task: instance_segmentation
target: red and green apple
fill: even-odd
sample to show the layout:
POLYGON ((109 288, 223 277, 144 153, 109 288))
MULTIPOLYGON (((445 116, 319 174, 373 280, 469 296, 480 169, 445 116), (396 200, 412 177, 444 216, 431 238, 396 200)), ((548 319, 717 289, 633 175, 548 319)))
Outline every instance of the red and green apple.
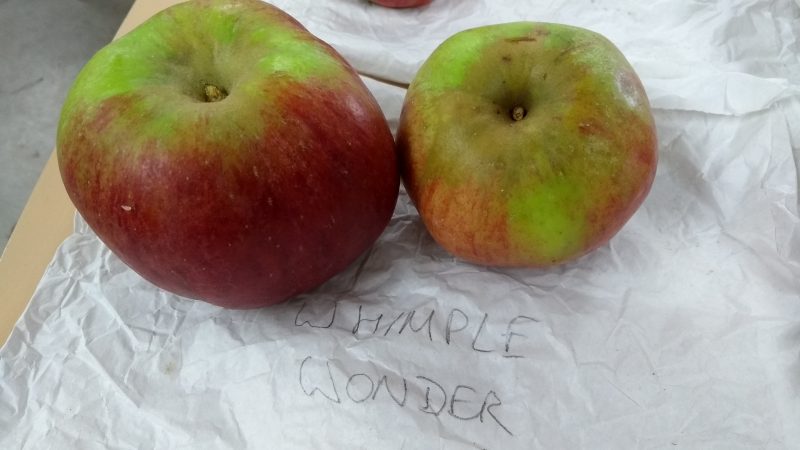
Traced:
POLYGON ((604 36, 585 29, 557 24, 522 22, 481 27, 460 32, 442 43, 422 66, 409 87, 402 112, 398 140, 402 179, 431 236, 453 255, 483 265, 545 267, 570 261, 606 243, 631 217, 649 192, 657 166, 656 131, 647 96, 638 76, 622 53, 604 36))
POLYGON ((278 8, 257 0, 193 0, 164 10, 97 53, 80 72, 64 104, 58 128, 57 153, 61 174, 70 198, 96 235, 127 265, 154 284, 174 293, 227 307, 250 308, 274 304, 311 289, 343 270, 376 240, 391 218, 400 181, 392 136, 380 107, 353 69, 331 48, 278 8))

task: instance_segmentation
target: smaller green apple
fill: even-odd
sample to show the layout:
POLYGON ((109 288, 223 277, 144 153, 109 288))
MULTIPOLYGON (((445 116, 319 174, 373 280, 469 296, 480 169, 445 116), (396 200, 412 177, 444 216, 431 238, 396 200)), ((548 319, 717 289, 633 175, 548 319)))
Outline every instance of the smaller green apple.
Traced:
POLYGON ((589 30, 557 24, 523 22, 482 27, 457 33, 438 47, 424 64, 408 89, 397 135, 403 181, 429 232, 444 248, 463 259, 487 265, 544 267, 572 260, 607 242, 638 209, 653 182, 657 161, 656 131, 648 100, 640 80, 621 52, 606 38, 589 30))

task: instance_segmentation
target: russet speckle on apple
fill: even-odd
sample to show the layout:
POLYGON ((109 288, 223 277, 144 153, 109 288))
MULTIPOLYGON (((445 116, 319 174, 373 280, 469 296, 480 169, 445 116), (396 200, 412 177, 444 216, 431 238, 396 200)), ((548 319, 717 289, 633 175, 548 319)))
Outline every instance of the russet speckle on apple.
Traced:
POLYGON ((620 51, 605 37, 585 29, 557 24, 521 22, 482 27, 459 32, 440 45, 424 63, 407 91, 398 132, 398 144, 403 182, 433 238, 452 254, 471 262, 493 266, 548 267, 576 259, 603 244, 618 232, 642 203, 653 182, 657 163, 656 128, 645 91, 636 73, 620 51))

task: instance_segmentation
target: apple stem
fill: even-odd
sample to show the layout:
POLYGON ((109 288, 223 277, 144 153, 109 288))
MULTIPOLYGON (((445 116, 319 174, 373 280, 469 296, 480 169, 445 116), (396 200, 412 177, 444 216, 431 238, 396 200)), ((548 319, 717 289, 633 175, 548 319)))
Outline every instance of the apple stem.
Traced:
POLYGON ((520 121, 526 116, 527 112, 524 107, 520 106, 516 106, 512 109, 511 113, 512 119, 515 121, 520 121))
POLYGON ((204 87, 205 101, 208 102, 217 102, 223 100, 227 96, 227 92, 214 85, 210 84, 206 84, 204 87))

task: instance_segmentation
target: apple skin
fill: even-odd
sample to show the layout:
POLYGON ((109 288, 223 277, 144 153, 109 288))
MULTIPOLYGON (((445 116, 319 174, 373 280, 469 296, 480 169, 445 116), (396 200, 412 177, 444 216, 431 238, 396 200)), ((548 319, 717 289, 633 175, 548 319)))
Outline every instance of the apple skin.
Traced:
POLYGON ((556 24, 523 22, 488 26, 460 32, 442 43, 422 66, 407 91, 398 132, 398 145, 403 182, 431 236, 453 255, 478 264, 494 266, 547 267, 573 260, 607 242, 631 217, 649 192, 657 166, 656 130, 646 93, 636 73, 619 50, 603 36, 585 29, 556 24), (517 121, 513 116, 515 107, 520 114, 517 121))
POLYGON ((352 68, 333 50, 281 10, 257 0, 196 0, 169 8, 98 52, 79 74, 62 109, 57 138, 57 155, 63 182, 74 205, 102 241, 132 269, 157 286, 180 295, 231 308, 253 308, 278 303, 317 286, 344 269, 375 242, 391 218, 399 189, 399 174, 393 139, 380 107, 352 68), (209 86, 228 95, 219 100, 209 86))
POLYGON ((369 0, 373 3, 382 6, 390 8, 411 8, 423 6, 431 3, 432 0, 369 0))

